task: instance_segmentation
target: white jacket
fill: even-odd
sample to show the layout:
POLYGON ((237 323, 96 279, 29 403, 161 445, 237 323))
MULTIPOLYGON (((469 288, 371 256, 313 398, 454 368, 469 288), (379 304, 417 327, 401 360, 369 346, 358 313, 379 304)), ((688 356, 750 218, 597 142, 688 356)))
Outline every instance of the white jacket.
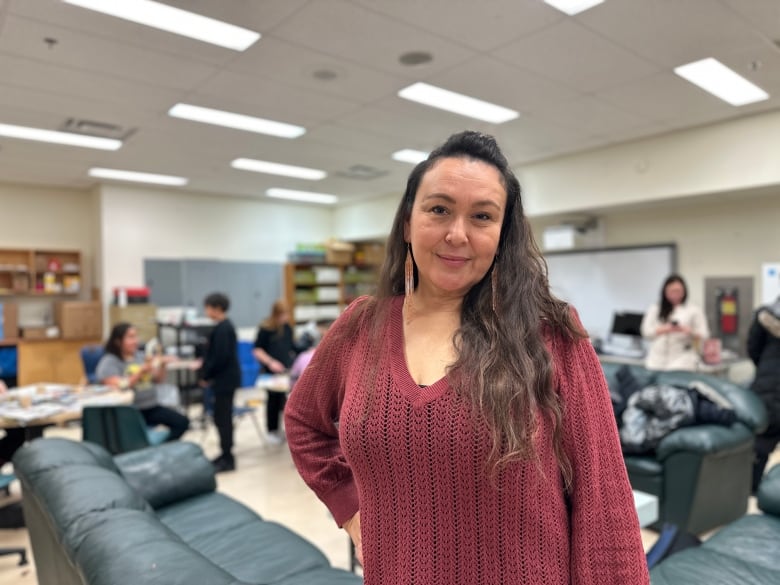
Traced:
POLYGON ((699 358, 697 348, 694 342, 696 338, 700 341, 709 337, 709 331, 706 319, 701 309, 694 305, 683 304, 675 307, 665 323, 670 323, 675 320, 680 326, 691 328, 692 333, 672 332, 656 336, 656 329, 663 324, 659 318, 660 308, 658 304, 653 304, 645 314, 641 326, 642 337, 652 340, 646 360, 646 368, 654 370, 696 370, 699 363, 699 358))

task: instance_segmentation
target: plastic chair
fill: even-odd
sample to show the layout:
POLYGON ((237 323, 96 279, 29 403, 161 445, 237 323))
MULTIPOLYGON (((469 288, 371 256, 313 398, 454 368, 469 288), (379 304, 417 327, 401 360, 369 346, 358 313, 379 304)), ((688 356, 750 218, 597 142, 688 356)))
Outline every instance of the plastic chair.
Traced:
POLYGON ((257 360, 253 354, 253 343, 246 341, 238 341, 237 353, 241 372, 241 388, 253 387, 260 370, 260 366, 257 360))
POLYGON ((133 406, 123 405, 114 406, 89 406, 84 408, 82 414, 83 440, 99 444, 114 455, 161 444, 167 439, 170 433, 167 429, 149 428, 139 410, 133 406))
MULTIPOLYGON (((261 441, 264 442, 263 433, 256 415, 256 408, 252 406, 237 406, 233 405, 233 417, 237 424, 244 417, 250 417, 261 441)), ((209 387, 204 390, 203 399, 204 417, 213 421, 214 405, 214 393, 213 388, 209 387)), ((204 423, 203 429, 205 439, 205 434, 208 430, 208 426, 204 423)))
POLYGON ((80 353, 83 364, 85 376, 89 384, 98 384, 99 382, 95 375, 97 366, 104 353, 104 349, 102 346, 91 345, 82 347, 80 353))
MULTIPOLYGON (((18 565, 23 566, 28 563, 26 549, 22 547, 15 548, 11 547, 7 548, 0 548, 0 556, 13 555, 19 555, 20 559, 18 565)), ((6 495, 10 495, 10 484, 17 478, 12 474, 4 474, 0 473, 0 490, 4 491, 6 495)))

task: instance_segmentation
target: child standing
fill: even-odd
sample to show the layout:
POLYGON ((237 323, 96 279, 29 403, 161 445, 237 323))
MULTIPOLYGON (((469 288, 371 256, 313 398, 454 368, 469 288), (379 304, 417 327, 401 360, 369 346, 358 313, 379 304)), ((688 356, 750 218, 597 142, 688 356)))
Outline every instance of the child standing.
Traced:
POLYGON ((232 414, 235 391, 240 386, 241 374, 237 351, 237 338, 234 326, 226 316, 231 302, 225 294, 213 293, 204 298, 204 309, 206 316, 215 321, 216 325, 210 334, 200 374, 199 384, 203 387, 209 387, 213 393, 214 406, 213 413, 214 422, 218 430, 220 438, 221 455, 212 462, 217 472, 230 471, 235 470, 235 460, 232 453, 233 441, 233 419, 232 414))

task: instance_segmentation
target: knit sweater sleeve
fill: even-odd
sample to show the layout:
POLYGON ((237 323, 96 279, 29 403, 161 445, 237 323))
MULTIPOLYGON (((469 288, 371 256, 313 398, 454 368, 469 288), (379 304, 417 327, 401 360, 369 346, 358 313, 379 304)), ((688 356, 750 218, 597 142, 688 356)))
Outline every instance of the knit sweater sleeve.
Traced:
POLYGON ((572 585, 649 585, 648 570, 632 493, 621 451, 607 385, 598 359, 588 339, 567 342, 559 337, 553 343, 553 356, 557 383, 564 407, 563 432, 564 449, 572 465, 573 477, 570 496, 571 504, 571 565, 572 585))
POLYGON ((357 490, 352 473, 340 446, 338 423, 345 391, 346 377, 355 341, 348 333, 350 313, 350 308, 335 322, 319 344, 310 362, 296 383, 285 408, 285 426, 288 443, 296 466, 304 481, 327 506, 340 527, 359 510, 357 490))

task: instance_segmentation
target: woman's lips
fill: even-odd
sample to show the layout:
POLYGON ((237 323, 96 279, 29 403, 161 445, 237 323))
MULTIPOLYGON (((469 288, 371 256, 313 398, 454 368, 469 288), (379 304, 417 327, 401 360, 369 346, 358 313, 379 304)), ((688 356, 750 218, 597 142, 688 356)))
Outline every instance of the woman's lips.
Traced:
POLYGON ((464 265, 468 260, 468 258, 458 256, 446 255, 439 255, 440 260, 446 265, 452 267, 460 267, 464 265))

